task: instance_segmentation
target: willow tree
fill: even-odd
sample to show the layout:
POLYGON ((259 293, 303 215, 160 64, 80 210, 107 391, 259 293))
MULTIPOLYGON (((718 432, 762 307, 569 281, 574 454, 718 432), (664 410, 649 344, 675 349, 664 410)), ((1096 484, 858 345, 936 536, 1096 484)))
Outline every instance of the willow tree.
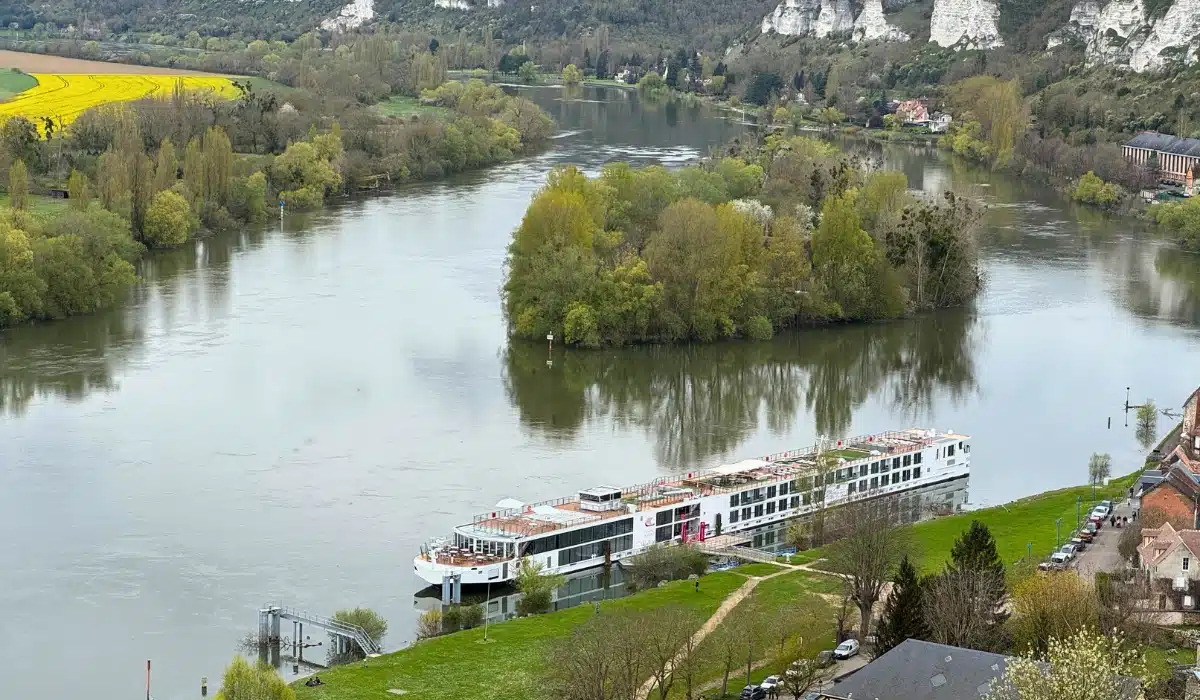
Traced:
POLYGON ((29 202, 29 177, 27 168, 23 160, 17 159, 12 164, 9 170, 9 206, 15 210, 24 210, 28 208, 29 202))

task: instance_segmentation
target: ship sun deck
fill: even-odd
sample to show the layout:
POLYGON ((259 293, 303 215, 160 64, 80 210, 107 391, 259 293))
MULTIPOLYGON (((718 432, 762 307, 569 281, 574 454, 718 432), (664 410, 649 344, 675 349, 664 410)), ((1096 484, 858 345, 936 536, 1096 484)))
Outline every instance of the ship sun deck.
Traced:
MULTIPOLYGON (((782 480, 818 471, 822 462, 833 458, 839 461, 853 462, 881 455, 897 454, 922 449, 941 439, 966 437, 956 434, 914 429, 909 429, 847 439, 839 442, 836 447, 822 449, 815 447, 781 453, 681 475, 668 476, 623 489, 600 488, 584 491, 584 495, 620 494, 619 502, 614 499, 609 510, 582 509, 578 495, 512 508, 505 508, 475 517, 472 522, 457 529, 462 534, 475 537, 509 540, 546 534, 578 525, 601 522, 640 511, 653 510, 700 497, 739 490, 752 483, 782 480)), ((466 552, 467 558, 477 558, 477 554, 466 552)))

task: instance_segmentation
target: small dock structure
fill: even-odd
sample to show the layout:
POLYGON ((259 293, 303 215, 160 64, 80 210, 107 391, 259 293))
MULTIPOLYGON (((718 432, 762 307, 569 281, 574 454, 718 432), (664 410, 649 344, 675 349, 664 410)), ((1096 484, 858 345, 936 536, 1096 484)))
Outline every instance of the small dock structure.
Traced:
POLYGON ((361 627, 286 606, 275 604, 268 604, 259 610, 259 638, 261 643, 279 645, 281 641, 280 629, 284 621, 293 623, 292 646, 302 645, 305 624, 323 630, 329 635, 334 653, 339 654, 346 653, 356 647, 367 657, 380 656, 381 648, 361 627))
POLYGON ((693 543, 699 551, 715 556, 722 556, 754 562, 775 563, 777 559, 777 554, 748 546, 751 540, 749 536, 737 534, 726 534, 697 541, 693 543))

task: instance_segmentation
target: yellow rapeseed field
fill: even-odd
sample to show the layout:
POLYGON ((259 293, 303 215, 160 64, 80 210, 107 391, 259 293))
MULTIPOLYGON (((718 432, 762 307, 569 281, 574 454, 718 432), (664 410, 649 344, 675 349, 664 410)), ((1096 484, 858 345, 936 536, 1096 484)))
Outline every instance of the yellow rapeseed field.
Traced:
POLYGON ((0 122, 12 116, 21 116, 29 119, 42 128, 43 118, 50 117, 58 127, 71 123, 81 112, 101 104, 136 100, 152 96, 169 97, 178 81, 182 81, 185 89, 191 91, 206 91, 222 97, 234 97, 238 93, 228 78, 214 76, 67 74, 31 74, 38 82, 38 86, 21 93, 8 102, 0 103, 0 122))

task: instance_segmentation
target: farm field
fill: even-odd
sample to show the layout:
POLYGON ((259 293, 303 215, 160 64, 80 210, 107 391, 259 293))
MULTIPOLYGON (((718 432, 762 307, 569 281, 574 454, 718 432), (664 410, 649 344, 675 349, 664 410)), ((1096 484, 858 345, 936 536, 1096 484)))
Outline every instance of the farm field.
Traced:
POLYGON ((0 50, 0 68, 14 68, 26 73, 33 74, 41 73, 52 74, 160 75, 197 76, 212 75, 199 72, 179 69, 108 62, 6 50, 0 50))
POLYGON ((77 74, 54 74, 36 73, 31 76, 37 80, 37 85, 0 104, 0 121, 13 116, 21 116, 35 122, 40 128, 45 118, 49 118, 59 127, 70 124, 81 112, 101 104, 136 100, 148 97, 170 95, 177 81, 181 81, 187 90, 210 92, 221 97, 234 98, 238 93, 228 78, 215 76, 187 75, 77 74))

